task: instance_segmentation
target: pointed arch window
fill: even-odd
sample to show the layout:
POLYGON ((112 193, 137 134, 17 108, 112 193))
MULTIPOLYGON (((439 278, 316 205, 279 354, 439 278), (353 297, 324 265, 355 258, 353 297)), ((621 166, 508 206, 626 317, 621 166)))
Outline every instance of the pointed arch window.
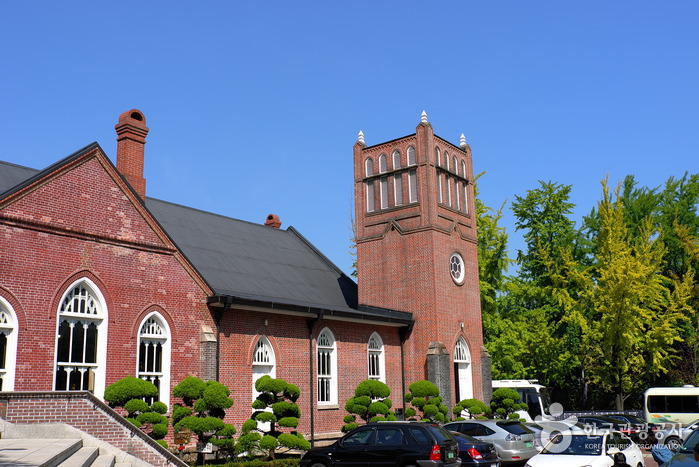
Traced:
POLYGON ((337 404, 337 361, 336 342, 332 332, 326 328, 321 331, 316 340, 317 360, 317 383, 318 387, 317 396, 317 403, 321 405, 337 404))
POLYGON ((444 168, 447 170, 449 170, 450 167, 449 162, 449 156, 447 152, 445 150, 444 157, 444 168))
POLYGON ((408 166, 412 166, 417 164, 416 159, 416 154, 415 149, 413 146, 409 146, 407 150, 407 164, 408 166))
POLYGON ((269 339, 265 336, 261 336, 258 340, 253 354, 252 369, 253 400, 255 400, 260 393, 255 389, 255 384, 258 379, 264 376, 269 376, 272 378, 276 378, 276 359, 274 351, 269 339))
POLYGON ((458 176, 458 167, 457 160, 456 156, 453 156, 452 159, 452 169, 458 176))
POLYGON ((56 359, 54 388, 58 391, 69 390, 86 390, 92 392, 99 398, 103 397, 105 381, 106 339, 107 318, 106 305, 101 294, 95 285, 86 278, 71 285, 60 301, 58 313, 58 326, 56 344, 56 359))
POLYGON ((365 173, 366 177, 374 175, 373 159, 368 157, 365 161, 365 173))
POLYGON ((171 345, 170 332, 167 323, 159 313, 153 311, 144 320, 139 328, 138 377, 154 384, 158 389, 158 396, 145 401, 151 404, 157 400, 169 405, 170 381, 170 365, 171 345))
POLYGON ((387 158, 385 154, 380 154, 378 161, 379 161, 379 173, 385 173, 387 170, 387 158))
POLYGON ((385 369, 384 346, 382 340, 378 333, 374 332, 371 336, 368 343, 368 378, 385 382, 385 374, 384 367, 385 369))
POLYGON ((401 167, 401 154, 399 150, 395 150, 393 153, 392 157, 393 161, 393 168, 394 170, 402 168, 401 167))
POLYGON ((463 336, 460 336, 455 346, 453 356, 455 375, 457 402, 473 397, 473 382, 470 350, 463 336))
POLYGON ((18 330, 16 317, 13 309, 7 301, 0 297, 0 391, 10 391, 14 390, 17 344, 17 336, 18 330))
POLYGON ((435 148, 435 154, 436 166, 441 166, 441 153, 439 148, 435 148))

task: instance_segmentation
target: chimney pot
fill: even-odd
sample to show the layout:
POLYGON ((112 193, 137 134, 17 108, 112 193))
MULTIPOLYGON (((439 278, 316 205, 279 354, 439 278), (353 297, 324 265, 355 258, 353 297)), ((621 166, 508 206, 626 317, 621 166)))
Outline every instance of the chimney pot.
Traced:
POLYGON ((141 111, 136 109, 132 109, 121 114, 115 127, 117 134, 117 152, 116 163, 117 169, 142 199, 145 199, 146 185, 146 181, 143 176, 145 139, 149 131, 147 126, 145 117, 141 111))
POLYGON ((270 227, 278 229, 281 227, 282 223, 277 215, 273 214, 269 214, 266 219, 264 225, 270 227))

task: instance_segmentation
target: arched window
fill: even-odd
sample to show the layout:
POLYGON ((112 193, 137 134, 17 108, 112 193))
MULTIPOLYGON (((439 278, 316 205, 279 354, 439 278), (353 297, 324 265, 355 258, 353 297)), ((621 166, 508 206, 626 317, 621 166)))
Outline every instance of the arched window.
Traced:
POLYGON ((393 161, 393 170, 401 168, 401 154, 399 150, 395 150, 392 155, 393 161))
POLYGON ((385 382, 385 373, 384 369, 385 367, 384 348, 382 340, 378 333, 374 332, 371 336, 368 343, 368 378, 385 382))
POLYGON ((460 210, 461 208, 461 195, 460 197, 461 189, 461 182, 456 178, 454 179, 455 193, 455 209, 460 210))
POLYGON ((469 186, 468 182, 464 182, 463 187, 463 204, 462 209, 464 213, 469 214, 469 198, 468 194, 469 186))
POLYGON ((104 392, 107 331, 107 313, 105 301, 98 289, 89 279, 83 279, 70 286, 60 301, 58 313, 58 325, 56 345, 55 391, 72 390, 87 390, 93 392, 98 398, 102 398, 104 392))
POLYGON ((407 165, 410 166, 415 165, 417 164, 416 160, 416 156, 415 149, 413 146, 409 146, 407 150, 407 165))
POLYGON ((374 175, 374 171, 373 160, 372 158, 367 158, 365 161, 365 173, 367 177, 370 176, 374 175))
POLYGON ((452 159, 452 169, 457 175, 458 173, 458 167, 457 160, 456 156, 453 156, 452 159))
POLYGON ((380 198, 380 208, 385 209, 389 207, 389 196, 388 177, 385 176, 380 178, 379 182, 380 192, 379 194, 380 198))
POLYGON ((274 351, 269 340, 266 336, 261 336, 256 345, 253 356, 252 369, 253 376, 252 380, 253 388, 253 400, 255 400, 260 393, 255 388, 255 382, 263 376, 269 376, 272 378, 276 378, 276 361, 274 351))
POLYGON ((403 195, 402 178, 402 174, 399 173, 394 175, 393 185, 394 187, 394 195, 395 205, 398 206, 403 204, 403 195))
POLYGON ((379 173, 385 173, 387 170, 387 158, 385 154, 380 154, 379 159, 379 173))
POLYGON ((473 397, 473 386, 471 362, 471 357, 469 349, 465 340, 462 335, 456 343, 453 356, 455 371, 455 377, 457 401, 468 399, 473 397))
POLYGON ((158 388, 159 393, 157 397, 145 401, 151 404, 155 401, 160 401, 169 406, 170 382, 171 342, 169 327, 163 317, 158 312, 151 312, 143 321, 139 329, 138 366, 138 377, 151 382, 158 388))
POLYGON ((13 309, 7 301, 0 297, 0 391, 10 391, 14 390, 17 344, 17 336, 18 330, 16 317, 13 309))
POLYGON ((468 177, 466 169, 466 162, 462 160, 461 163, 461 176, 465 179, 468 177))
POLYGON ((444 168, 447 170, 449 170, 450 166, 449 156, 447 152, 445 150, 444 157, 444 168))
POLYGON ((436 166, 441 166, 441 153, 439 148, 435 148, 435 156, 436 166))
POLYGON ((369 213, 375 211, 375 191, 374 180, 370 180, 366 182, 367 210, 369 213))
POLYGON ((337 404, 337 364, 336 341, 331 331, 327 327, 321 331, 316 340, 317 358, 317 384, 318 388, 317 397, 318 404, 337 404))

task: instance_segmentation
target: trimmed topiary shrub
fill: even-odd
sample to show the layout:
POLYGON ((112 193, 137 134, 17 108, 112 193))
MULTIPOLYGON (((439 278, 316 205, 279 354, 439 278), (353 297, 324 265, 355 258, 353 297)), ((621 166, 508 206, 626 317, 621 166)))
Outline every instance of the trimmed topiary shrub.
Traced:
POLYGON ((518 419, 521 417, 515 412, 522 410, 527 411, 528 407, 526 403, 522 403, 519 393, 515 389, 507 388, 499 388, 493 392, 490 405, 494 418, 511 419, 518 419))
POLYGON ((437 386, 432 382, 425 380, 420 380, 409 385, 409 392, 405 394, 404 399, 406 403, 410 403, 413 406, 406 408, 405 415, 408 419, 417 417, 420 411, 419 419, 434 422, 444 422, 448 420, 448 416, 449 411, 446 405, 444 405, 437 386))
POLYGON ((343 418, 344 424, 341 429, 343 432, 347 432, 359 426, 357 422, 357 416, 366 423, 370 421, 396 420, 394 413, 390 410, 392 406, 392 402, 388 397, 390 394, 390 388, 383 382, 371 379, 360 382, 355 391, 355 396, 347 400, 345 404, 345 410, 350 413, 343 418))
POLYGON ((128 414, 126 419, 135 426, 140 428, 156 440, 164 438, 168 431, 168 418, 162 414, 167 413, 167 406, 161 402, 154 402, 151 406, 143 399, 152 399, 158 396, 158 388, 150 382, 134 377, 126 377, 108 386, 105 390, 105 399, 111 407, 122 407, 128 414))
POLYGON ((245 453, 250 457, 262 455, 269 459, 274 459, 276 451, 281 448, 306 450, 310 448, 310 443, 301 435, 296 432, 285 433, 281 430, 285 428, 295 429, 298 425, 300 414, 300 410, 296 402, 301 393, 298 387, 281 379, 276 379, 266 375, 255 381, 255 389, 260 393, 251 406, 255 410, 250 419, 245 422, 241 430, 243 434, 239 439, 236 449, 238 453, 245 453))
POLYGON ((479 400, 475 399, 464 399, 457 404, 453 409, 453 413, 457 416, 457 420, 464 420, 466 415, 470 419, 481 417, 485 417, 488 418, 492 412, 490 408, 486 404, 479 400))

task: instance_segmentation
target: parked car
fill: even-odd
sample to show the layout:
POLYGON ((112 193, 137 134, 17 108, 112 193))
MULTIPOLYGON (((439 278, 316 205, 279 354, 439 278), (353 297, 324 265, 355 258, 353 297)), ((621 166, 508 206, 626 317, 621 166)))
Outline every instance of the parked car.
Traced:
POLYGON ((451 431, 457 431, 491 443, 494 445, 502 463, 520 463, 536 455, 538 451, 534 443, 534 435, 528 428, 518 421, 508 420, 465 420, 446 424, 444 428, 451 431))
POLYGON ((606 416, 619 421, 628 428, 636 428, 636 434, 631 434, 631 438, 639 445, 651 445, 657 443, 656 432, 661 428, 658 424, 646 422, 644 419, 633 415, 625 414, 610 414, 606 416))
POLYGON ((493 444, 483 441, 462 433, 454 431, 452 433, 458 442, 459 448, 459 456, 462 463, 462 467, 499 467, 501 464, 495 448, 493 444))
POLYGON ((692 433, 699 428, 699 418, 685 427, 678 423, 665 423, 654 433, 658 443, 665 444, 666 447, 674 451, 680 449, 684 441, 687 440, 692 433))
POLYGON ((354 466, 389 467, 423 466, 438 467, 461 467, 458 444, 454 436, 446 430, 438 426, 420 422, 379 422, 365 425, 351 431, 330 446, 312 448, 305 453, 300 462, 300 467, 326 467, 350 465, 354 466))
POLYGON ((582 424, 589 433, 598 434, 603 431, 616 430, 634 439, 638 439, 639 431, 636 427, 625 424, 619 420, 606 416, 578 416, 578 423, 582 424))
POLYGON ((613 455, 621 451, 625 456, 627 464, 633 467, 644 467, 643 454, 639 447, 628 437, 620 432, 613 430, 609 430, 595 434, 576 431, 571 433, 556 435, 544 448, 541 453, 528 460, 525 467, 576 467, 580 466, 597 467, 603 467, 613 466, 613 455))
POLYGON ((537 449, 540 452, 551 439, 562 432, 576 431, 583 431, 585 426, 579 423, 571 424, 565 421, 547 420, 546 421, 532 422, 522 422, 534 435, 534 442, 537 449))
POLYGON ((663 467, 671 467, 698 466, 697 461, 694 460, 693 453, 694 448, 699 442, 699 430, 694 430, 680 446, 677 451, 663 467))

